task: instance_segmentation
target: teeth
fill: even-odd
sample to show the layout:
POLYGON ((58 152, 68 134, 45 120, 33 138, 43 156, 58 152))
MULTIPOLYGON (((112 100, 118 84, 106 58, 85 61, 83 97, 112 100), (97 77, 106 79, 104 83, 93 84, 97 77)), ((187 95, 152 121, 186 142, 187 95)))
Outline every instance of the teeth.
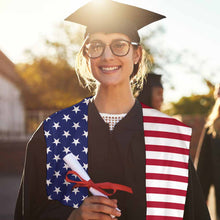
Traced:
POLYGON ((102 70, 105 71, 110 71, 118 69, 120 67, 102 67, 102 70))

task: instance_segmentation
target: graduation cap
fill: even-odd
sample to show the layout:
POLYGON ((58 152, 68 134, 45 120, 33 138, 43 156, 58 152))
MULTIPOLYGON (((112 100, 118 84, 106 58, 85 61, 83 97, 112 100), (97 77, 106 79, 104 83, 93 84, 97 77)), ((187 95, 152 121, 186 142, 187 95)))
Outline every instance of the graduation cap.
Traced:
POLYGON ((65 20, 77 23, 83 25, 87 27, 86 34, 90 33, 91 34, 96 32, 115 33, 122 33, 128 35, 131 39, 133 41, 139 42, 140 40, 137 31, 143 27, 149 24, 159 20, 166 17, 165 16, 137 7, 117 2, 110 0, 93 0, 80 8, 73 13, 68 17, 65 20))
POLYGON ((161 75, 153 73, 152 71, 151 74, 150 72, 147 76, 147 79, 144 84, 148 87, 150 87, 150 88, 155 86, 163 88, 161 81, 161 75))
POLYGON ((152 107, 152 87, 159 87, 163 88, 161 81, 161 75, 160 75, 152 72, 147 75, 147 79, 145 80, 144 81, 143 89, 142 90, 137 98, 140 102, 144 103, 144 104, 149 106, 152 107))

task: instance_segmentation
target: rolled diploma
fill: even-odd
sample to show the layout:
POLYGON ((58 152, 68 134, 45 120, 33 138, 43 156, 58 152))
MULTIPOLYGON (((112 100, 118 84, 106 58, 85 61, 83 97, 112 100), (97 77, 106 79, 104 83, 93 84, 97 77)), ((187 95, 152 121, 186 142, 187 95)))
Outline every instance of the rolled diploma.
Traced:
MULTIPOLYGON (((74 155, 71 153, 70 153, 66 155, 63 159, 68 166, 74 171, 78 173, 84 180, 89 181, 91 179, 87 173, 83 168, 80 163, 79 163, 77 159, 75 159, 74 155)), ((92 187, 90 187, 89 190, 92 194, 92 195, 97 196, 102 196, 108 198, 108 196, 95 189, 92 187)), ((111 215, 112 218, 115 218, 115 216, 111 215)), ((121 210, 117 208, 116 208, 119 212, 121 210)))
MULTIPOLYGON (((80 163, 79 163, 77 159, 75 159, 74 155, 71 153, 70 153, 66 155, 63 159, 66 163, 71 169, 79 174, 84 180, 89 181, 91 179, 87 173, 83 168, 80 163)), ((95 189, 92 187, 90 187, 89 190, 92 194, 92 195, 97 196, 103 196, 107 198, 109 197, 99 191, 95 189)))

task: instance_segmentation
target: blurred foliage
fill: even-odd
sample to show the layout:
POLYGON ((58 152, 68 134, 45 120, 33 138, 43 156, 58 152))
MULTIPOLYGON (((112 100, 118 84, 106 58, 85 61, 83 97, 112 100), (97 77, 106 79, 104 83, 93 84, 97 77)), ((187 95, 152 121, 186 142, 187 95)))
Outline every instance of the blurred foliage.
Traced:
POLYGON ((18 72, 26 83, 29 89, 29 93, 25 93, 25 101, 27 109, 60 109, 71 105, 75 103, 84 97, 89 95, 88 91, 79 86, 78 80, 76 75, 72 67, 64 60, 60 60, 54 63, 43 57, 39 59, 35 59, 32 64, 23 64, 17 65, 17 70, 18 72))
POLYGON ((170 55, 168 56, 167 52, 161 48, 160 49, 159 51, 157 48, 158 44, 155 44, 151 42, 159 36, 163 35, 165 32, 164 28, 162 26, 158 26, 157 29, 152 30, 151 32, 145 33, 145 34, 141 36, 141 42, 140 42, 142 46, 145 50, 151 59, 151 65, 152 63, 151 69, 153 72, 155 68, 163 69, 163 65, 162 67, 158 62, 155 62, 154 57, 159 57, 165 61, 166 63, 170 61, 169 60, 170 55))
POLYGON ((164 112, 170 115, 192 115, 199 114, 207 116, 210 112, 215 102, 213 95, 214 91, 214 86, 209 80, 205 80, 206 83, 209 88, 209 90, 208 94, 202 95, 197 95, 193 94, 189 97, 182 97, 179 101, 174 103, 174 102, 170 104, 170 106, 168 109, 164 110, 164 112))
POLYGON ((83 88, 79 85, 77 76, 74 69, 72 62, 77 52, 82 39, 82 30, 72 31, 68 28, 61 25, 58 29, 58 33, 61 31, 62 35, 57 33, 58 39, 54 41, 46 39, 45 42, 45 46, 48 52, 44 55, 36 55, 31 51, 25 51, 32 58, 30 63, 17 64, 16 67, 18 73, 24 81, 28 90, 26 89, 24 93, 24 99, 27 109, 31 110, 50 109, 61 109, 69 106, 79 101, 83 98, 91 95, 88 90, 83 88))

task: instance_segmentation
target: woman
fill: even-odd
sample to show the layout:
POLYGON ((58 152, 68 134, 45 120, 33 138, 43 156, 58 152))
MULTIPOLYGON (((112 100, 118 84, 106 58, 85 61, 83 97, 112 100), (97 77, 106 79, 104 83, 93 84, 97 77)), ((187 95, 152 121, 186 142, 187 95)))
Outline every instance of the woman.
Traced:
MULTIPOLYGON (((108 0, 97 3, 90 2, 69 16, 68 20, 87 26, 85 40, 77 58, 79 77, 88 86, 96 88, 96 93, 94 97, 83 100, 75 105, 54 114, 46 119, 34 135, 28 145, 24 173, 17 203, 15 215, 15 219, 66 219, 70 220, 85 219, 110 219, 114 216, 119 219, 179 219, 209 219, 209 215, 204 201, 201 196, 200 190, 192 163, 189 159, 189 144, 191 129, 166 115, 139 103, 133 96, 131 87, 141 81, 144 77, 139 70, 143 64, 142 57, 142 50, 139 44, 140 40, 137 30, 146 25, 164 17, 158 14, 142 9, 108 0), (124 191, 118 191, 109 198, 98 196, 90 196, 86 187, 75 187, 66 177, 69 168, 62 159, 70 151, 88 173, 94 183, 110 182, 132 188, 133 194, 124 191)), ((72 176, 72 180, 78 180, 77 176, 72 176)))
POLYGON ((160 110, 163 103, 163 87, 161 81, 161 75, 159 75, 154 73, 150 73, 147 75, 147 79, 144 82, 143 88, 138 97, 137 98, 139 101, 150 107, 160 110))
POLYGON ((207 200, 209 192, 210 186, 214 185, 215 190, 216 206, 216 210, 217 220, 220 220, 220 178, 219 174, 220 166, 220 87, 219 83, 216 87, 215 94, 216 101, 210 114, 209 115, 203 131, 203 133, 200 139, 200 146, 198 146, 197 154, 197 158, 199 158, 198 162, 197 171, 203 190, 204 195, 206 200, 207 200))

